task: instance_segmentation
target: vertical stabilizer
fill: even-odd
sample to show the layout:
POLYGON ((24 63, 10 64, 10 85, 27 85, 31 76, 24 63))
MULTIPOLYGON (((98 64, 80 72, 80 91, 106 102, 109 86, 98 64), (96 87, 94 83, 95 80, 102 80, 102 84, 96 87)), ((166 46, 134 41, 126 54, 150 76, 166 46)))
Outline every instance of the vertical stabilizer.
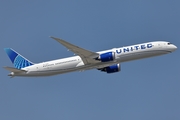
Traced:
POLYGON ((4 49, 11 61, 13 63, 15 68, 19 69, 29 66, 33 65, 35 63, 33 63, 27 59, 25 58, 21 55, 12 49, 10 48, 6 48, 4 49))

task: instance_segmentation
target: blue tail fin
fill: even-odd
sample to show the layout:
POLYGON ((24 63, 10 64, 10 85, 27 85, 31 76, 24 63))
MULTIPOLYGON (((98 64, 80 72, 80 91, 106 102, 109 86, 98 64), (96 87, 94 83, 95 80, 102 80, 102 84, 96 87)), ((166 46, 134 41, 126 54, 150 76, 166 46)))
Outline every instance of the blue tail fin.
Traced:
POLYGON ((19 69, 29 66, 33 65, 34 63, 31 62, 15 51, 13 49, 9 48, 6 48, 4 49, 7 54, 14 65, 15 68, 19 69))

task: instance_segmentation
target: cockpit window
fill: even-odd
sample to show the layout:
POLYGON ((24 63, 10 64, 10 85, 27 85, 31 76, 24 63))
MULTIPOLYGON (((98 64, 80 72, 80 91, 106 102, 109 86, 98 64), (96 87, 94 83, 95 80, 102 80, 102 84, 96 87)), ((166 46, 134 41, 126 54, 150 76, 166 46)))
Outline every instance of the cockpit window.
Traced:
POLYGON ((168 43, 168 45, 172 45, 172 43, 168 43))

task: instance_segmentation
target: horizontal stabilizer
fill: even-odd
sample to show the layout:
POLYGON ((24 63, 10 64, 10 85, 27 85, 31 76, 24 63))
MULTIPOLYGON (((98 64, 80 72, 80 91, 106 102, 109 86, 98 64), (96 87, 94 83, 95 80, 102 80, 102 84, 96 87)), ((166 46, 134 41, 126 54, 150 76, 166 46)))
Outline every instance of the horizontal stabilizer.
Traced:
POLYGON ((11 67, 4 67, 5 69, 11 72, 18 73, 23 73, 28 71, 18 69, 11 67))

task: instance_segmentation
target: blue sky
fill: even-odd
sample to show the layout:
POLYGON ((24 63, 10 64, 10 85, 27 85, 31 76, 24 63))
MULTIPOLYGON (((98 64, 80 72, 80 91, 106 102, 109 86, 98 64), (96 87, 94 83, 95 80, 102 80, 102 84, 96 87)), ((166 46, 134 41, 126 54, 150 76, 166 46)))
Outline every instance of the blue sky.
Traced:
MULTIPOLYGON (((119 119, 128 120, 139 120, 180 119, 180 98, 179 49, 173 53, 162 56, 146 59, 124 63, 121 66, 123 71, 113 74, 108 74, 95 70, 91 70, 83 72, 76 72, 49 77, 35 78, 22 78, 18 77, 11 79, 7 76, 8 72, 2 68, 0 70, 1 74, 0 85, 0 119, 3 120, 51 120, 56 119, 71 120, 69 119, 78 120, 101 120, 119 119)), ((60 37, 74 44, 92 51, 96 51, 140 43, 158 40, 164 40, 169 41, 180 47, 180 1, 178 0, 135 0, 85 0, 54 0, 50 1, 44 0, 33 0, 29 2, 21 0, 11 0, 7 1, 3 0, 0 5, 0 49, 1 59, 0 66, 13 66, 2 48, 11 47, 32 61, 36 63, 54 59, 72 56, 73 52, 68 52, 67 49, 49 37, 50 36, 60 37)))

